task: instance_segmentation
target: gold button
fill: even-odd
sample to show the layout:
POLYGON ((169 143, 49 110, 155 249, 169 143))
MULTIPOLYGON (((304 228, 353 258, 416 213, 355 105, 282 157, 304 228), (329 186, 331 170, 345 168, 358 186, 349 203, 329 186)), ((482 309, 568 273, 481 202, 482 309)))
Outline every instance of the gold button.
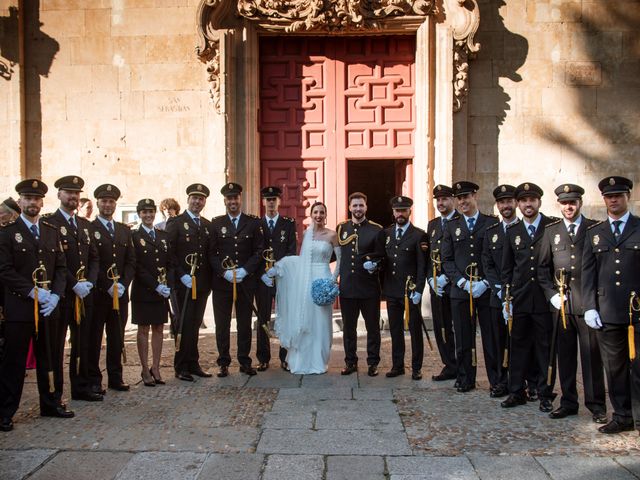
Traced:
POLYGON ((620 282, 616 282, 616 284, 615 282, 616 286, 620 286, 620 282))
POLYGON ((533 256, 531 256, 530 259, 533 260, 536 258, 533 256))
POLYGON ((571 255, 571 259, 575 259, 575 255, 571 255))
POLYGON ((392 274, 395 275, 395 271, 392 271, 392 274))
MULTIPOLYGON (((575 269, 575 265, 574 267, 572 264, 571 269, 575 269)), ((573 279, 572 278, 572 280, 573 280, 573 279)))
POLYGON ((534 246, 531 246, 530 249, 533 250, 534 248, 534 246))
POLYGON ((531 277, 531 281, 535 281, 535 277, 531 277))
POLYGON ((472 257, 475 255, 472 253, 469 255, 472 257))
POLYGON ((575 248, 575 245, 571 244, 571 248, 575 248))
POLYGON ((616 275, 620 275, 620 271, 616 271, 616 273, 615 271, 616 275))
POLYGON ((615 263, 619 263, 618 264, 621 262, 619 261, 621 260, 617 259, 616 258, 615 263))
POLYGON ((620 252, 619 248, 615 248, 614 251, 616 252, 620 252))

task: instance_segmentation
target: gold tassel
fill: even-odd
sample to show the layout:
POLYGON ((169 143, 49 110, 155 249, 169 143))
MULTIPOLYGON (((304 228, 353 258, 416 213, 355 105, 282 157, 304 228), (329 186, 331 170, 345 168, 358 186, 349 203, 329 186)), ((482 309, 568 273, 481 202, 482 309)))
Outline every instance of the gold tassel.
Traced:
POLYGON ((114 279, 113 288, 112 290, 113 294, 113 299, 112 306, 113 310, 119 311, 119 296, 118 283, 116 279, 114 279))
POLYGON ((191 296, 192 300, 196 300, 197 298, 197 286, 196 279, 195 275, 192 275, 191 278, 192 283, 191 292, 191 296))
POLYGON ((505 348, 503 358, 503 362, 502 364, 503 368, 508 368, 508 350, 506 349, 505 348))
POLYGON ((82 310, 81 307, 81 299, 77 296, 76 295, 75 302, 75 306, 74 310, 75 314, 75 320, 77 325, 80 325, 81 319, 82 310))
POLYGON ((39 319, 39 311, 38 292, 38 288, 37 285, 34 289, 34 312, 35 326, 35 330, 36 338, 38 337, 39 319))
POLYGON ((629 325, 628 328, 628 334, 629 354, 629 358, 633 361, 636 357, 634 332, 634 328, 633 325, 629 325))
POLYGON ((233 278, 233 305, 235 305, 237 298, 237 287, 236 270, 234 267, 232 272, 233 278))
POLYGON ((409 320, 410 312, 409 310, 410 306, 409 299, 408 295, 405 295, 404 308, 404 329, 407 330, 409 329, 409 320))

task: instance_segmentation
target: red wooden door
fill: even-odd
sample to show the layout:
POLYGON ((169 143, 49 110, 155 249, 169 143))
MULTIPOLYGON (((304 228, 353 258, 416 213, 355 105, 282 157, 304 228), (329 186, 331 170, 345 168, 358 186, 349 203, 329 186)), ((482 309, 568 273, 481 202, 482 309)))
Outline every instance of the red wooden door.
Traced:
MULTIPOLYGON (((260 44, 260 96, 259 127, 262 185, 277 185, 283 188, 282 212, 297 219, 300 231, 308 214, 308 207, 316 200, 323 200, 328 206, 328 226, 333 227, 347 215, 347 164, 348 160, 409 159, 403 170, 410 173, 410 160, 414 155, 415 109, 415 38, 411 36, 380 36, 376 37, 262 37, 260 44)), ((404 176, 404 194, 410 194, 410 178, 404 176)))

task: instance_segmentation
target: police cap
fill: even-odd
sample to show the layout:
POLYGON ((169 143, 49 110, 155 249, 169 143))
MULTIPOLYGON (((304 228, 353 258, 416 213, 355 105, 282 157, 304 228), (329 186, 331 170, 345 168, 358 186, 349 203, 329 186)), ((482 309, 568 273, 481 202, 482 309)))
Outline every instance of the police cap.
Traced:
POLYGON ((18 183, 15 187, 18 194, 23 195, 32 195, 42 197, 44 197, 48 190, 47 185, 41 181, 37 179, 27 179, 18 183))
POLYGON ((630 193, 633 187, 633 182, 629 179, 619 176, 611 176, 603 179, 599 182, 598 186, 603 196, 615 194, 626 193, 630 193))

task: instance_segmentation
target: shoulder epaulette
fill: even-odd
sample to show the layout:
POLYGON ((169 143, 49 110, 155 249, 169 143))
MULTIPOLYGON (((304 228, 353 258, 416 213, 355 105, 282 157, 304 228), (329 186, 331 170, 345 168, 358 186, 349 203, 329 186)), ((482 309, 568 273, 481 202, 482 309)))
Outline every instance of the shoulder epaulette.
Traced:
POLYGON ((604 220, 600 220, 602 221, 597 221, 597 222, 593 224, 588 227, 587 226, 587 230, 589 230, 605 222, 604 220))
POLYGON ((502 222, 499 222, 492 224, 487 227, 487 230, 492 229, 498 227, 501 223, 502 222))
MULTIPOLYGON (((560 219, 556 219, 558 220, 555 220, 551 222, 546 225, 547 227, 558 224, 563 220, 560 219)), ((549 218, 551 218, 550 216, 549 218)))
POLYGON ((244 214, 251 218, 258 219, 260 218, 255 215, 249 213, 249 214, 246 213, 244 214))
POLYGON ((345 220, 343 221, 339 223, 338 222, 337 228, 348 223, 349 220, 345 220))
POLYGON ((0 225, 2 228, 14 225, 16 222, 15 218, 14 220, 11 220, 2 225, 0 225))
POLYGON ((217 220, 222 218, 226 216, 226 214, 221 214, 223 215, 219 215, 213 218, 213 220, 217 220))
POLYGON ((47 226, 49 227, 57 230, 58 228, 57 226, 53 224, 46 221, 47 220, 41 217, 40 220, 42 224, 47 226))
POLYGON ((296 220, 290 217, 284 216, 282 216, 283 219, 292 223, 296 222, 294 221, 296 220))
MULTIPOLYGON (((547 216, 547 217, 550 221, 556 223, 554 222, 559 221, 563 219, 553 216, 547 216)), ((548 223, 547 225, 549 225, 548 223)))
POLYGON ((369 220, 369 223, 376 226, 380 228, 384 228, 379 223, 369 220))
POLYGON ((42 215, 41 214, 41 218, 48 218, 54 215, 55 212, 50 212, 46 213, 42 215))
POLYGON ((513 222, 511 223, 506 226, 507 230, 517 225, 519 225, 520 222, 513 222))

